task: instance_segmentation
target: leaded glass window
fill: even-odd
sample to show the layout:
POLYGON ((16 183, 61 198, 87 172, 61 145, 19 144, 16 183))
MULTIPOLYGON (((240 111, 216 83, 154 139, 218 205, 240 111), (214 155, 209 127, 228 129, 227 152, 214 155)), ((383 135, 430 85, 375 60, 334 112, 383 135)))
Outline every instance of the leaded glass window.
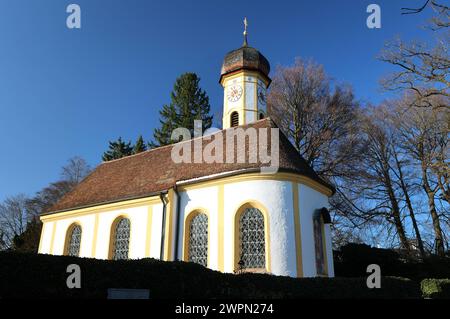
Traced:
POLYGON ((240 256, 239 266, 243 269, 256 268, 265 268, 265 237, 264 216, 257 208, 246 208, 240 217, 239 224, 240 256))
POLYGON ((69 237, 67 252, 67 255, 72 256, 79 256, 81 241, 82 230, 80 225, 76 225, 72 227, 71 226, 69 237))
POLYGON ((130 220, 126 218, 122 218, 117 222, 114 235, 113 252, 112 260, 128 259, 129 248, 130 232, 130 220))
POLYGON ((207 214, 201 213, 192 218, 189 227, 189 251, 188 253, 189 261, 197 263, 207 267, 208 241, 208 219, 207 214))
POLYGON ((326 275, 325 262, 325 257, 323 237, 323 221, 322 219, 319 215, 318 217, 313 219, 314 236, 315 244, 315 255, 317 274, 320 275, 326 275))

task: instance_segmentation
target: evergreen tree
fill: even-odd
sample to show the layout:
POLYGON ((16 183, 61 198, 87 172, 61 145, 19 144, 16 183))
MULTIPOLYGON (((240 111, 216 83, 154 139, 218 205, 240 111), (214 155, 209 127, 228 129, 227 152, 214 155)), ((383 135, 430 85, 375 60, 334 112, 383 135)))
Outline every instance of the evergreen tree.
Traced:
POLYGON ((142 136, 143 135, 140 135, 136 142, 136 143, 133 148, 133 154, 137 154, 143 152, 147 150, 147 147, 142 136))
POLYGON ((133 147, 131 146, 131 142, 126 142, 122 141, 121 137, 116 141, 110 141, 109 144, 109 150, 105 152, 104 153, 102 157, 103 161, 108 161, 121 158, 127 156, 132 155, 133 153, 133 147))
POLYGON ((209 98, 206 93, 199 86, 200 78, 194 73, 185 73, 176 79, 173 90, 171 94, 171 101, 169 105, 164 105, 160 112, 160 121, 161 127, 154 130, 154 139, 148 146, 152 148, 174 143, 178 141, 171 140, 171 135, 173 130, 179 127, 188 128, 191 132, 191 136, 193 136, 194 126, 194 120, 202 120, 203 131, 211 127, 213 117, 209 114, 210 110, 209 98))

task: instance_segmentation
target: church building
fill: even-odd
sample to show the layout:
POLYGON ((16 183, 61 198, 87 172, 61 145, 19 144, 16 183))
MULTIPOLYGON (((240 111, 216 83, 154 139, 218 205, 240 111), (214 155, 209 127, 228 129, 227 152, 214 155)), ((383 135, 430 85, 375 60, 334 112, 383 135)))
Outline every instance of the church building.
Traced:
MULTIPOLYGON (((278 142, 278 168, 276 172, 265 171, 262 162, 238 161, 222 163, 175 162, 171 156, 174 148, 186 142, 190 147, 197 143, 203 150, 212 138, 225 140, 228 132, 235 129, 276 129, 277 125, 266 113, 266 91, 271 83, 269 61, 257 50, 248 45, 245 30, 243 46, 225 55, 219 80, 224 89, 223 130, 213 134, 146 151, 138 154, 102 163, 76 187, 40 217, 43 224, 39 247, 40 254, 67 255, 111 260, 153 258, 169 261, 180 260, 197 263, 214 270, 230 273, 255 272, 294 277, 334 276, 328 200, 335 189, 315 173, 280 130, 278 142)), ((233 152, 243 151, 249 157, 248 143, 233 143, 233 152)))

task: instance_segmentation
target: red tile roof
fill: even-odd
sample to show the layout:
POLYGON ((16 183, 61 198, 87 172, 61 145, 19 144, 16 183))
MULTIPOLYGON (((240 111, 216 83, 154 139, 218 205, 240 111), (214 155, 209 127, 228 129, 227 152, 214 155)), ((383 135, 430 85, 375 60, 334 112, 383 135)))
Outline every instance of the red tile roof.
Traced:
MULTIPOLYGON (((165 146, 116 160, 102 163, 78 185, 51 208, 46 214, 124 200, 149 196, 167 190, 172 187, 178 182, 201 177, 240 170, 256 170, 269 165, 259 162, 250 164, 248 160, 249 151, 248 139, 244 145, 235 145, 235 153, 246 147, 246 163, 183 163, 177 164, 172 161, 171 152, 174 145, 165 146)), ((334 191, 333 187, 321 179, 317 175, 308 165, 280 130, 279 139, 279 171, 287 171, 307 176, 334 191)), ((275 122, 267 118, 241 127, 245 129, 251 126, 258 130, 262 128, 276 128, 275 122)), ((211 139, 202 138, 203 148, 210 143, 211 139)), ((180 146, 180 143, 189 143, 193 145, 195 139, 175 144, 180 146)), ((226 130, 221 130, 224 141, 226 140, 226 130)), ((270 154, 270 131, 268 137, 270 154)), ((214 133, 214 138, 221 136, 214 133)), ((227 150, 224 145, 224 155, 227 150)))

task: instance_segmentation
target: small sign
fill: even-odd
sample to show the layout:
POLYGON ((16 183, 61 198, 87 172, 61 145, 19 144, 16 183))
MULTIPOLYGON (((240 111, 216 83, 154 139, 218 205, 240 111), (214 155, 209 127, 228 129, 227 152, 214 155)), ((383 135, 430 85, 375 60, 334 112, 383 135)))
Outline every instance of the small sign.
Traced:
POLYGON ((150 293, 148 289, 127 289, 113 288, 109 288, 107 292, 107 299, 149 299, 149 297, 150 293))

